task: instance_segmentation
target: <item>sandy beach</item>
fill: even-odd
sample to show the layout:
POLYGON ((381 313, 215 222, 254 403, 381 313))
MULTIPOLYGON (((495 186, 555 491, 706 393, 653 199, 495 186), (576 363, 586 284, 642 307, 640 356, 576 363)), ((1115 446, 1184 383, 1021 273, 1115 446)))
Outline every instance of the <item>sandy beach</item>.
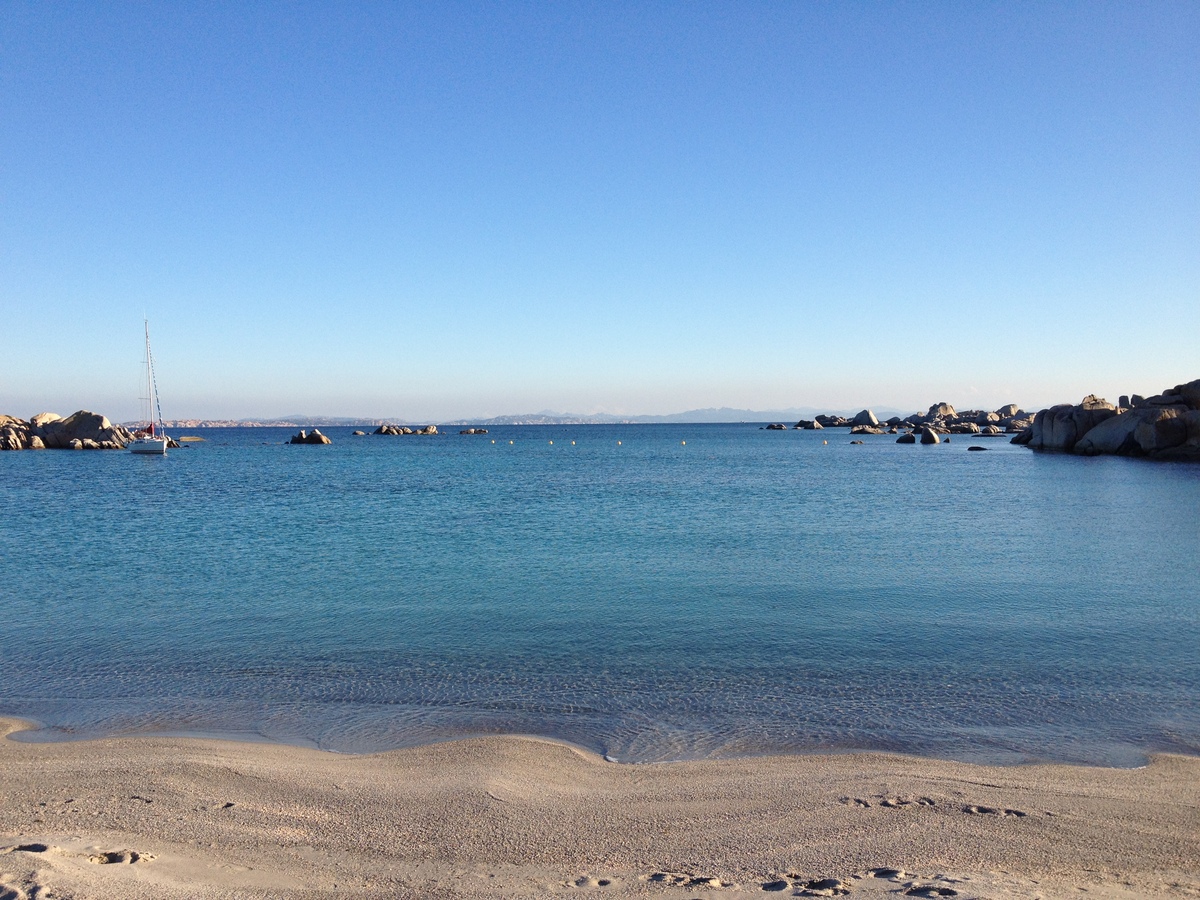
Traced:
POLYGON ((774 757, 623 766, 551 741, 511 737, 475 739, 357 757, 281 745, 148 737, 47 744, 8 740, 24 724, 0 719, 6 739, 0 742, 0 897, 464 897, 535 896, 717 898, 756 894, 869 897, 1200 897, 1200 759, 1161 755, 1139 770, 1056 766, 989 767, 877 754, 774 757))

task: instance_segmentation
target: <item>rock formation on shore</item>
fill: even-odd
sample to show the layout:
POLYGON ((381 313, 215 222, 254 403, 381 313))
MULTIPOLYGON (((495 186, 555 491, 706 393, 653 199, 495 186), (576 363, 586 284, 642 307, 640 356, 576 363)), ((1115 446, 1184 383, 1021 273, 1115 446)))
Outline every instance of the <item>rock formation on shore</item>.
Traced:
POLYGON ((1012 443, 1028 445, 1031 449, 1071 452, 1083 455, 1120 455, 1166 460, 1200 461, 1200 379, 1171 388, 1147 399, 1137 395, 1119 398, 1124 405, 1116 406, 1091 394, 1078 405, 1062 404, 1038 412, 1030 426, 1012 439, 1012 443))
POLYGON ((27 421, 12 416, 0 415, 0 450, 43 449, 123 449, 134 437, 133 433, 123 426, 113 424, 103 415, 84 410, 80 410, 65 418, 53 413, 39 413, 27 421))
POLYGON ((332 444, 331 439, 321 433, 318 429, 314 428, 310 433, 302 429, 296 435, 292 437, 289 443, 294 444, 323 445, 332 444))

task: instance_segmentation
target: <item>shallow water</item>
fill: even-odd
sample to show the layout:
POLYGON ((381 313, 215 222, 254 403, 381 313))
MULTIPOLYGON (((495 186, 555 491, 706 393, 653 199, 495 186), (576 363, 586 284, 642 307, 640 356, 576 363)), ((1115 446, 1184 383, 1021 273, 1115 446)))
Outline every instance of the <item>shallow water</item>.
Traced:
POLYGON ((1150 750, 1200 753, 1200 466, 1038 454, 997 439, 962 437, 935 447, 897 445, 886 435, 853 447, 845 430, 768 432, 753 425, 496 427, 489 436, 351 437, 349 428, 328 429, 333 446, 287 446, 281 429, 192 429, 208 439, 158 459, 115 452, 0 453, 0 609, 3 613, 0 711, 45 723, 42 738, 155 731, 250 735, 347 751, 375 750, 477 733, 529 733, 563 738, 628 762, 768 752, 881 749, 981 761, 1058 760, 1136 766, 1150 750))

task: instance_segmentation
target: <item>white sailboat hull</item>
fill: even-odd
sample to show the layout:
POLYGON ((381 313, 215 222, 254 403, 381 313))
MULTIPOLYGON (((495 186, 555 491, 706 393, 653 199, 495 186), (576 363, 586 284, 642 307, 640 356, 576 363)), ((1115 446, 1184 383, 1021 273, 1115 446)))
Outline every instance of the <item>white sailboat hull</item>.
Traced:
POLYGON ((130 452, 138 454, 148 454, 165 455, 167 450, 167 438, 143 437, 134 440, 129 445, 130 452))

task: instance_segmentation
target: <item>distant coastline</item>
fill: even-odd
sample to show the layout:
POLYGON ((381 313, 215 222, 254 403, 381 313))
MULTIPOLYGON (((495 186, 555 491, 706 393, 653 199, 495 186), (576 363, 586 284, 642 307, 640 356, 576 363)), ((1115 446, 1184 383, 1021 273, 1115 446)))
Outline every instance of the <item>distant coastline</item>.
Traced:
MULTIPOLYGON (((754 410, 722 407, 695 409, 673 414, 624 416, 604 413, 592 414, 559 413, 550 411, 489 417, 457 418, 437 421, 442 426, 563 425, 590 425, 750 423, 763 423, 777 421, 795 421, 826 413, 852 415, 858 410, 808 407, 766 410, 754 410)), ((168 420, 165 425, 174 428, 273 427, 301 428, 328 426, 338 427, 425 424, 429 419, 416 420, 399 417, 366 417, 310 416, 297 414, 276 418, 212 419, 197 418, 168 420)), ((890 415, 900 411, 889 409, 879 409, 881 415, 890 415)))

